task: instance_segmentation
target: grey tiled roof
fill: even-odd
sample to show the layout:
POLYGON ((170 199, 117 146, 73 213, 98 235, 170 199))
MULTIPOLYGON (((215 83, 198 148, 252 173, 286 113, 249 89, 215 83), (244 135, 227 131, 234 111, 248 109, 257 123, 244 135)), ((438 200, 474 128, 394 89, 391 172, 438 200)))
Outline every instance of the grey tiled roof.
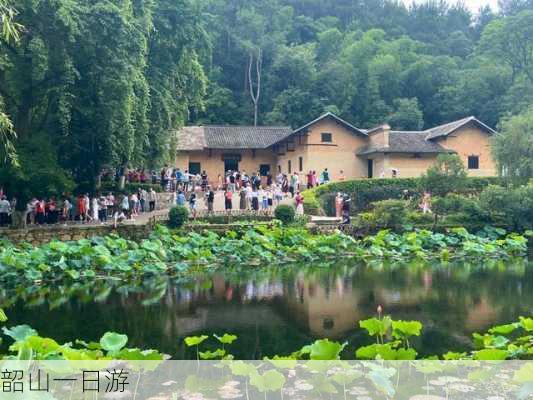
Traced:
POLYGON ((205 148, 216 149, 265 149, 293 134, 291 127, 247 126, 197 126, 182 128, 178 133, 178 150, 201 150, 205 148))
POLYGON ((427 138, 429 140, 434 139, 448 135, 467 124, 472 123, 484 129, 491 134, 495 133, 495 131, 474 117, 472 116, 463 119, 442 125, 426 130, 427 138))
POLYGON ((389 136, 390 147, 383 147, 367 146, 358 152, 359 155, 366 155, 374 153, 441 153, 450 152, 450 150, 445 149, 437 143, 426 139, 427 133, 422 131, 390 131, 389 136))
POLYGON ((177 131, 177 150, 187 151, 198 150, 203 150, 206 146, 206 144, 204 132, 204 128, 200 126, 188 126, 181 129, 177 131))
POLYGON ((290 127, 240 126, 205 126, 205 135, 207 148, 220 149, 264 149, 284 139, 292 134, 292 130, 290 127))
MULTIPOLYGON (((437 143, 436 139, 446 136, 469 124, 473 124, 493 135, 495 131, 474 117, 468 117, 463 119, 442 125, 423 131, 390 131, 389 142, 389 147, 378 147, 370 145, 361 149, 357 154, 362 155, 377 153, 436 153, 453 152, 444 148, 437 143)), ((378 127, 364 132, 368 134, 381 127, 378 127)))

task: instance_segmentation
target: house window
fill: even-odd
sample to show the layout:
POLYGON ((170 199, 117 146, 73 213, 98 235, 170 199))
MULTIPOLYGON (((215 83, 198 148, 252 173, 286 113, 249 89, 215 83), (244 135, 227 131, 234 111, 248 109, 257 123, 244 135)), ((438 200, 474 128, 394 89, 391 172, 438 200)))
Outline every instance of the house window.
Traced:
POLYGON ((190 174, 200 174, 201 170, 201 164, 198 162, 189 162, 189 168, 188 170, 190 174))
POLYGON ((291 160, 288 160, 288 173, 290 174, 292 173, 292 169, 291 160))
POLYGON ((268 176, 270 173, 270 165, 268 164, 261 164, 259 169, 260 175, 261 176, 268 176))
POLYGON ((474 170, 475 169, 479 169, 479 156, 475 156, 473 155, 468 157, 468 169, 474 170))
POLYGON ((302 172, 303 170, 303 157, 299 157, 299 171, 302 172))
POLYGON ((326 143, 331 143, 332 141, 332 133, 321 133, 321 142, 326 143))

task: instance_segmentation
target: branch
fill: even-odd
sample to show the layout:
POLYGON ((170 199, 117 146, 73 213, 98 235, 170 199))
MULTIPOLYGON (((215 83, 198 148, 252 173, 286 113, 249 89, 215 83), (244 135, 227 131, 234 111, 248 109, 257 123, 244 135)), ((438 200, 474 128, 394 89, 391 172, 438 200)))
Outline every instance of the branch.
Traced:
POLYGON ((257 56, 256 64, 257 82, 256 101, 258 101, 260 96, 261 86, 261 79, 262 59, 262 53, 261 49, 259 49, 258 58, 257 56))
POLYGON ((248 69, 248 73, 249 85, 250 93, 252 100, 255 105, 256 101, 253 91, 253 84, 251 74, 253 59, 253 54, 251 51, 249 57, 248 69))

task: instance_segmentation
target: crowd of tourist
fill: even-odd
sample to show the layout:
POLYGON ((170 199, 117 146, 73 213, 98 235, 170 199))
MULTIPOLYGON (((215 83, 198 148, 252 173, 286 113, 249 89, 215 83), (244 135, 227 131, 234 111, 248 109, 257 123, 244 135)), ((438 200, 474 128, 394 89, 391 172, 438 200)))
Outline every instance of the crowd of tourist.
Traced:
MULTIPOLYGON (((299 174, 295 172, 288 174, 280 173, 274 177, 269 173, 263 176, 257 171, 249 173, 245 171, 228 171, 224 174, 218 174, 216 181, 210 180, 205 170, 197 174, 191 174, 187 170, 164 168, 161 172, 161 185, 165 190, 176 191, 176 204, 189 207, 192 215, 196 216, 199 205, 200 196, 203 196, 204 207, 208 214, 214 212, 215 199, 217 192, 223 195, 224 211, 231 212, 235 206, 234 199, 238 198, 238 210, 243 211, 263 212, 269 213, 285 199, 293 199, 297 215, 304 215, 304 198, 301 194, 301 190, 330 182, 330 174, 327 168, 319 174, 314 171, 310 171, 306 174, 299 174)), ((341 170, 341 180, 344 175, 341 170)))
MULTIPOLYGON (((59 198, 53 196, 49 198, 35 197, 28 201, 25 208, 26 225, 48 225, 62 223, 66 224, 71 222, 86 223, 99 223, 104 224, 110 221, 116 224, 127 219, 131 219, 145 212, 151 212, 156 209, 157 195, 153 188, 149 189, 140 188, 129 195, 123 194, 115 196, 112 192, 91 196, 87 193, 76 196, 65 195, 59 198)), ((9 202, 3 192, 0 197, 0 226, 6 226, 11 224, 16 207, 17 199, 13 198, 9 202)))
MULTIPOLYGON (((222 202, 226 212, 230 212, 235 208, 241 211, 248 211, 269 213, 285 199, 292 200, 297 215, 304 215, 304 197, 300 191, 331 182, 330 173, 326 167, 320 174, 313 170, 304 173, 293 172, 289 174, 279 173, 275 176, 269 173, 261 174, 257 171, 249 173, 245 171, 228 171, 224 174, 219 174, 215 180, 210 180, 206 172, 191 173, 187 170, 165 166, 159 172, 146 170, 142 168, 132 169, 125 174, 125 178, 128 183, 160 185, 162 191, 174 193, 176 205, 188 206, 194 218, 197 214, 202 199, 206 213, 214 213, 216 196, 223 196, 222 202)), ((40 225, 74 222, 85 223, 106 223, 111 220, 115 223, 134 218, 142 213, 155 211, 157 195, 153 187, 146 189, 141 187, 131 194, 115 196, 112 192, 91 196, 87 193, 75 197, 69 196, 31 199, 26 206, 26 223, 40 225)), ((11 224, 12 216, 17 204, 16 197, 9 200, 0 188, 0 227, 11 224)), ((351 199, 347 195, 338 193, 335 199, 336 216, 342 219, 343 223, 350 223, 350 209, 351 199)), ((430 193, 424 193, 421 206, 424 213, 430 212, 430 193)), ((118 180, 121 174, 120 170, 109 170, 105 179, 118 180)), ((345 180, 342 169, 338 175, 338 181, 345 180)))

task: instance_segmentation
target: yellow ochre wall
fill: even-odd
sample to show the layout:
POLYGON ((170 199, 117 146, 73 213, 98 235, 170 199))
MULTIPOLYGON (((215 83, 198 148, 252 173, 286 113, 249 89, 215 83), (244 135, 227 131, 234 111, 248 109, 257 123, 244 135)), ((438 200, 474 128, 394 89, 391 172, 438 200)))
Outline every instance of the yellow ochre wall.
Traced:
POLYGON ((353 133, 341 125, 329 119, 325 119, 309 127, 308 137, 303 138, 303 144, 298 144, 298 138, 295 138, 295 150, 286 152, 285 154, 278 157, 278 165, 281 165, 281 169, 283 173, 288 173, 288 160, 291 160, 292 166, 292 170, 299 172, 299 157, 303 157, 303 172, 306 173, 310 170, 315 170, 319 175, 326 167, 330 173, 330 177, 333 181, 338 180, 341 170, 343 170, 346 179, 352 179, 363 178, 367 176, 367 168, 366 160, 361 159, 356 156, 356 151, 366 144, 366 138, 353 133), (321 133, 332 133, 332 143, 321 143, 321 133))
MULTIPOLYGON (((211 156, 208 150, 200 151, 178 152, 175 165, 183 170, 188 169, 189 162, 200 162, 202 171, 206 169, 210 182, 216 182, 218 174, 224 173, 224 164, 221 154, 241 154, 242 160, 239 164, 239 169, 250 174, 259 170, 260 164, 270 164, 272 175, 278 174, 278 164, 283 173, 288 173, 288 160, 292 165, 292 171, 300 172, 299 165, 299 156, 303 161, 302 175, 313 169, 319 174, 327 167, 333 181, 338 180, 341 169, 346 179, 358 179, 367 177, 367 158, 355 156, 361 148, 369 143, 370 139, 355 134, 331 119, 324 119, 309 127, 308 135, 299 138, 294 136, 294 151, 286 151, 279 156, 270 149, 256 150, 254 158, 252 150, 211 150, 211 156), (332 133, 332 143, 321 143, 321 133, 332 133)), ((479 155, 479 170, 468 170, 469 176, 497 176, 497 169, 491 155, 490 138, 488 134, 474 126, 470 126, 461 129, 446 138, 440 139, 438 143, 445 148, 455 151, 461 158, 466 168, 468 164, 468 155, 479 155)), ((384 170, 384 177, 391 177, 393 168, 398 170, 398 178, 419 177, 436 161, 437 154, 421 154, 418 158, 411 154, 375 154, 367 157, 374 160, 374 177, 379 178, 384 170)), ((372 141, 381 141, 386 139, 383 131, 372 134, 372 141)), ((301 182, 306 182, 303 176, 301 182)))
MULTIPOLYGON (((406 178, 419 177, 430 167, 435 163, 437 155, 435 154, 421 154, 419 158, 412 154, 390 154, 385 156, 388 162, 385 164, 389 167, 385 171, 385 177, 392 177, 392 170, 395 169, 398 171, 397 178, 406 178)), ((381 173, 380 169, 377 176, 381 173)))
POLYGON ((274 175, 276 172, 276 156, 270 149, 264 150, 255 150, 255 158, 252 150, 247 149, 245 150, 211 150, 211 154, 208 150, 198 151, 178 152, 176 159, 176 167, 186 171, 189 167, 189 162, 199 162, 201 170, 207 172, 208 178, 210 183, 217 183, 218 175, 224 173, 224 162, 222 158, 223 154, 241 154, 241 162, 239 162, 239 167, 240 171, 249 173, 258 172, 261 164, 266 164, 270 165, 271 171, 274 175))
POLYGON ((465 127, 451 134, 447 137, 437 141, 442 147, 453 150, 459 155, 466 168, 468 167, 468 156, 475 155, 479 157, 479 169, 475 170, 469 170, 467 169, 469 176, 495 176, 498 174, 496 165, 492 157, 491 150, 491 136, 485 132, 476 127, 469 127, 465 127))

